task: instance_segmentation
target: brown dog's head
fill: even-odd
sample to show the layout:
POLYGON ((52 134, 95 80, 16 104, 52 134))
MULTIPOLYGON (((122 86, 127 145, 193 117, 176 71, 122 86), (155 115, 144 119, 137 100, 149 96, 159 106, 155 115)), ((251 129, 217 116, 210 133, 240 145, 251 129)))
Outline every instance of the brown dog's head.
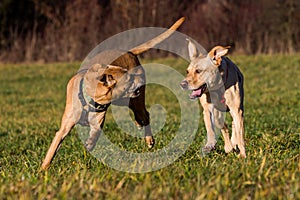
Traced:
POLYGON ((213 90, 219 87, 223 83, 221 75, 220 75, 218 67, 221 65, 222 57, 227 54, 230 47, 215 46, 209 53, 205 55, 197 53, 196 45, 189 40, 188 41, 188 48, 189 56, 191 61, 187 69, 187 74, 186 78, 180 84, 183 89, 193 90, 189 98, 194 99, 202 96, 202 94, 208 92, 208 88, 209 89, 213 90))
POLYGON ((122 97, 132 98, 138 95, 138 84, 135 84, 132 72, 127 70, 127 69, 119 66, 109 65, 94 64, 93 66, 89 68, 84 77, 84 83, 86 92, 92 99, 98 103, 102 104, 106 104, 111 102, 113 98, 118 98, 122 97), (117 95, 113 95, 116 93, 117 95))
POLYGON ((112 95, 113 100, 125 99, 130 98, 134 98, 139 96, 141 91, 140 92, 140 88, 144 85, 145 85, 145 76, 144 69, 140 66, 136 66, 136 67, 129 69, 126 74, 122 75, 124 76, 117 77, 117 82, 113 91, 113 97, 112 95))

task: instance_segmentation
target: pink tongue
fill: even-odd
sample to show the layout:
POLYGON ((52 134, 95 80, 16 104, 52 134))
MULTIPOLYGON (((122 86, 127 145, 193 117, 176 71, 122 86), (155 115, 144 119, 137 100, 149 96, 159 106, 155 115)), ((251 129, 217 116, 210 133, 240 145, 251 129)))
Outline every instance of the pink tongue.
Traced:
POLYGON ((197 89, 199 90, 194 90, 191 94, 191 95, 189 96, 194 97, 196 96, 196 97, 201 95, 202 91, 201 89, 197 89))

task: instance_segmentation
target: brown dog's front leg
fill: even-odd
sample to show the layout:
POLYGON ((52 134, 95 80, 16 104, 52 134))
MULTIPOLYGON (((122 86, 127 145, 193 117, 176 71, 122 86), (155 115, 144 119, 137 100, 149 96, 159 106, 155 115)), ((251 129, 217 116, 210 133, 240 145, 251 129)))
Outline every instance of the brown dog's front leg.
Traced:
POLYGON ((148 148, 152 148, 154 145, 155 141, 153 136, 152 133, 150 125, 146 125, 148 126, 145 126, 145 140, 147 144, 148 148))
POLYGON ((141 93, 139 97, 131 99, 130 102, 129 106, 130 108, 134 113, 135 119, 137 124, 142 127, 145 127, 145 140, 148 147, 148 148, 152 148, 154 146, 155 142, 154 138, 152 134, 150 123, 150 119, 148 111, 146 110, 145 103, 145 87, 141 87, 140 89, 141 93))
POLYGON ((102 130, 99 128, 94 128, 92 126, 89 134, 89 138, 88 138, 85 143, 85 147, 87 151, 92 151, 94 148, 97 142, 99 137, 100 137, 102 130))
POLYGON ((87 151, 92 151, 94 148, 97 142, 99 137, 100 137, 102 130, 104 124, 106 111, 99 113, 90 113, 89 120, 90 128, 89 137, 86 141, 85 143, 85 147, 87 151))

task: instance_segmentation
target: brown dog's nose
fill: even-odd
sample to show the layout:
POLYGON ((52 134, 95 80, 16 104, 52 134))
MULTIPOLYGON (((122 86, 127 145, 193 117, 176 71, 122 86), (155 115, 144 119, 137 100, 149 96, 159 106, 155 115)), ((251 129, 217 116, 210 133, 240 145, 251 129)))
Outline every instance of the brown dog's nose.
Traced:
POLYGON ((180 84, 180 85, 182 88, 183 89, 187 89, 188 87, 188 82, 185 80, 183 80, 180 84))

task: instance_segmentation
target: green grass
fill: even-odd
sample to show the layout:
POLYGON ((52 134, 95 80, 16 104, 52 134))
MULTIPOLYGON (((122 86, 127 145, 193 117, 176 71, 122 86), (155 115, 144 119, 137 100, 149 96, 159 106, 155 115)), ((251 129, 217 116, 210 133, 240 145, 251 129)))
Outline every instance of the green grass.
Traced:
MULTIPOLYGON (((205 138, 205 130, 201 115, 197 134, 193 142, 184 154, 172 164, 157 171, 139 174, 121 172, 108 167, 86 152, 77 134, 74 130, 67 136, 52 163, 49 171, 41 171, 40 166, 53 137, 59 126, 65 103, 65 90, 68 79, 77 71, 79 64, 13 65, 0 65, 0 110, 0 199, 157 199, 300 199, 300 102, 300 70, 300 55, 288 56, 239 56, 231 57, 239 66, 245 77, 245 132, 247 155, 247 159, 240 159, 234 153, 226 155, 223 149, 223 139, 219 139, 216 151, 206 156, 201 154, 201 147, 205 138)), ((162 148, 171 141, 178 128, 180 120, 180 111, 175 96, 163 88, 150 84, 147 90, 147 106, 154 104, 162 104, 167 112, 166 123, 163 129, 156 134, 157 145, 151 152, 162 148)), ((138 152, 147 152, 143 140, 126 134, 120 130, 109 112, 104 129, 105 133, 116 144, 125 149, 138 152)), ((184 75, 187 63, 178 59, 168 58, 156 60, 143 60, 144 63, 152 62, 165 64, 174 68, 184 75)))

